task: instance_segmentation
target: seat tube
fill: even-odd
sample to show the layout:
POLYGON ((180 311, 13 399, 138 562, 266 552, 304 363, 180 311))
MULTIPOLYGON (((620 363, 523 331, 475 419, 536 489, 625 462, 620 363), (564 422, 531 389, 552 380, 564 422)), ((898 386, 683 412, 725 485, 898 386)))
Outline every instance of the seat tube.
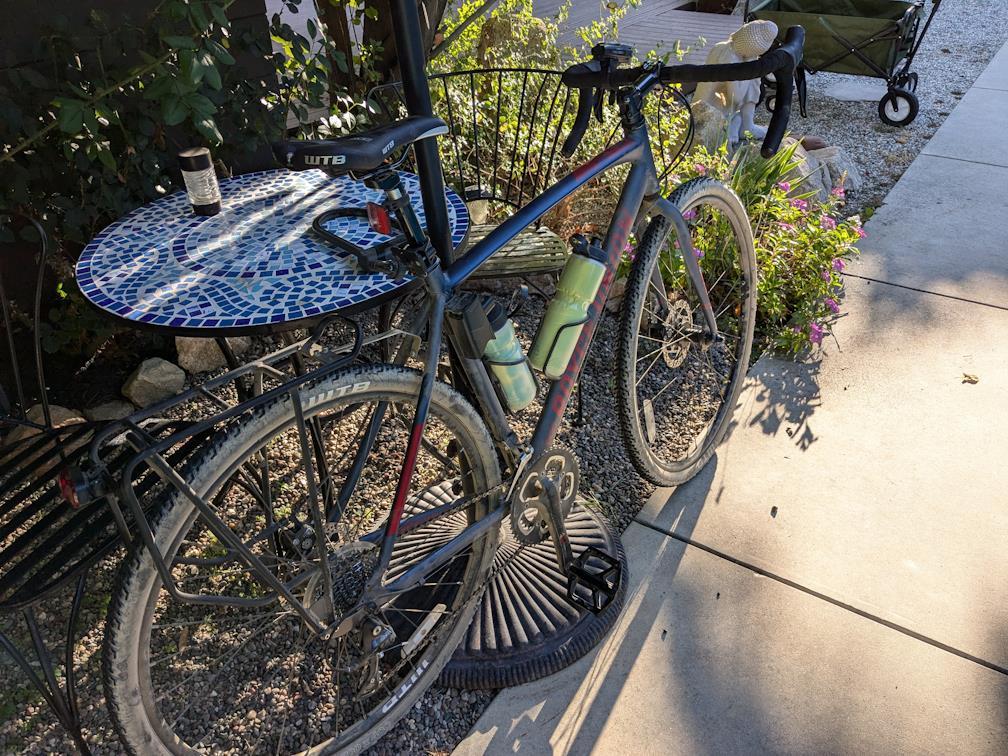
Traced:
MULTIPOLYGON (((403 84, 404 97, 408 113, 412 115, 434 116, 425 69, 425 53, 423 49, 417 5, 415 0, 390 0, 391 22, 403 84)), ((440 159, 435 139, 425 139, 414 144, 421 194, 425 215, 428 235, 445 268, 452 262, 454 256, 440 159)))

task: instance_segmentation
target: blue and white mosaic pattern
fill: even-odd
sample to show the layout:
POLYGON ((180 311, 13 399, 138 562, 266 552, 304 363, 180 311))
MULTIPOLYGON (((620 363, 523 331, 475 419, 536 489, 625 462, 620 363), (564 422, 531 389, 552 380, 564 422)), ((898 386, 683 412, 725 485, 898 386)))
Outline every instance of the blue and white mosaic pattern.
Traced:
MULTIPOLYGON (((323 211, 336 208, 363 208, 368 201, 381 202, 383 194, 347 177, 331 178, 320 171, 263 171, 220 181, 223 209, 217 216, 194 216, 184 190, 140 208, 104 229, 85 249, 76 266, 77 281, 84 295, 98 307, 129 321, 173 328, 219 329, 259 327, 334 313, 403 287, 410 279, 362 273, 351 255, 322 241, 311 229, 312 220, 323 211)), ((389 238, 371 230, 365 218, 334 218, 325 228, 361 247, 371 247, 389 238)), ((468 229, 469 215, 462 199, 448 189, 448 212, 454 246, 461 244, 468 229)), ((403 173, 403 183, 422 222, 424 217, 417 176, 403 173)))

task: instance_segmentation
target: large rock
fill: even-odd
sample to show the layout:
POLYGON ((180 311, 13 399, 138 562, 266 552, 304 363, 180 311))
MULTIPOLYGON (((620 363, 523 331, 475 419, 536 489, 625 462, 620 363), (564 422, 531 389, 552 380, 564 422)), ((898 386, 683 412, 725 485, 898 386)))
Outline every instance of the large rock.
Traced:
MULTIPOLYGON (((176 337, 175 341, 179 365, 189 373, 199 373, 215 370, 226 366, 226 360, 215 339, 187 337, 176 337)), ((227 339, 227 343, 235 354, 240 356, 251 347, 251 339, 247 337, 234 337, 227 339)))
POLYGON ((863 179, 856 165, 847 153, 841 147, 833 146, 824 149, 812 150, 808 152, 809 156, 814 158, 827 169, 833 186, 839 185, 842 181, 845 188, 849 190, 859 189, 863 184, 863 179))
MULTIPOLYGON (((73 424, 86 422, 85 418, 78 411, 57 405, 51 404, 49 406, 51 423, 49 427, 58 428, 73 424)), ((40 432, 35 428, 26 426, 16 426, 3 440, 3 445, 8 446, 18 443, 40 432)), ((36 404, 27 411, 26 418, 28 422, 43 426, 47 425, 42 404, 36 404)))
POLYGON ((138 406, 145 407, 177 394, 182 390, 185 382, 185 373, 179 366, 160 358, 149 358, 143 362, 127 380, 122 389, 123 395, 138 406))
POLYGON ((87 419, 96 422, 104 422, 123 419, 127 417, 134 412, 134 408, 131 403, 119 400, 115 400, 90 408, 86 409, 82 412, 87 419))
POLYGON ((704 145, 711 153, 716 150, 728 139, 728 120, 720 110, 703 100, 696 100, 690 105, 694 121, 693 145, 704 145))
MULTIPOLYGON (((824 201, 828 198, 832 185, 829 170, 818 161, 814 156, 798 143, 793 157, 799 164, 787 175, 786 180, 792 184, 792 194, 806 194, 811 191, 815 192, 818 199, 824 201)), ((797 140, 791 137, 786 137, 782 147, 796 144, 797 140)))

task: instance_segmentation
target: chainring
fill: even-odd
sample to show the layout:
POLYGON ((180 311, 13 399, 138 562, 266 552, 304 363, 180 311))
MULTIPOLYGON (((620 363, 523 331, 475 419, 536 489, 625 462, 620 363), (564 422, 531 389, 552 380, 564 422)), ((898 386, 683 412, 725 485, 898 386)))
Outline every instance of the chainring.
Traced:
POLYGON ((561 507, 565 517, 569 514, 575 502, 579 490, 580 476, 577 460, 570 451, 561 447, 550 447, 524 470, 512 498, 510 512, 511 529, 515 540, 524 545, 535 545, 549 538, 549 530, 541 513, 544 509, 538 500, 543 494, 542 487, 538 484, 539 478, 546 477, 555 485, 560 497, 561 507))

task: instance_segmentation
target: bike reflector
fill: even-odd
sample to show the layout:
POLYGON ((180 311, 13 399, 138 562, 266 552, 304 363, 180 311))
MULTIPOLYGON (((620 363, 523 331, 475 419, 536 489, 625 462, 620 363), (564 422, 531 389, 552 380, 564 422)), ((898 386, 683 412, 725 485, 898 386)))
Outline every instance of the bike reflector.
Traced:
POLYGON ((368 221, 371 229, 376 232, 387 236, 391 234, 391 220, 387 211, 382 205, 372 202, 367 202, 367 209, 368 221))

